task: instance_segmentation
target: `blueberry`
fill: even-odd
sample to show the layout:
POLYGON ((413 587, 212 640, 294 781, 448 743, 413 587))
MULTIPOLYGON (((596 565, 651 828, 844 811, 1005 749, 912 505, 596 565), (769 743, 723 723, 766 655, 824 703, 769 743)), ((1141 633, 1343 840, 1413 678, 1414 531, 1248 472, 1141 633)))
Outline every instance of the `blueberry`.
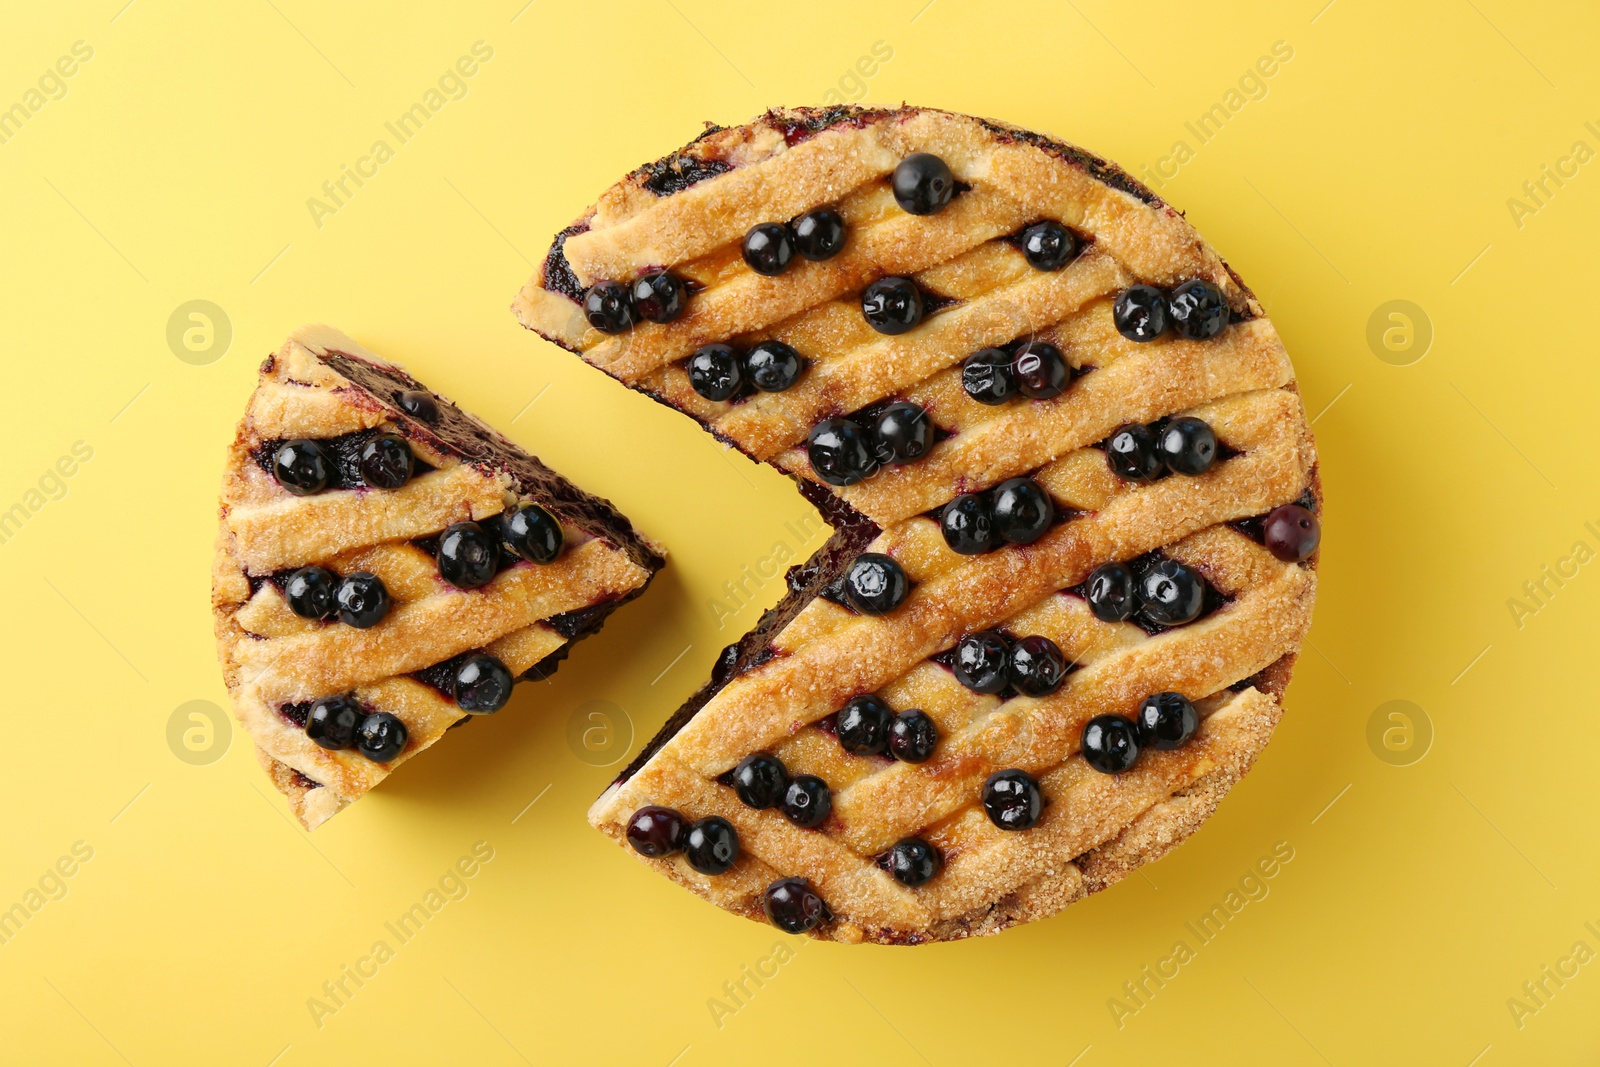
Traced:
POLYGON ((844 418, 830 418, 818 423, 809 433, 807 443, 808 459, 813 470, 822 481, 835 486, 848 486, 858 483, 873 473, 877 467, 868 433, 855 423, 844 418))
POLYGON ((757 388, 765 392, 779 392, 787 390, 797 383, 805 370, 806 363, 796 350, 783 342, 775 340, 766 340, 755 344, 744 357, 744 375, 757 388))
POLYGON ((1141 618, 1155 626, 1170 627, 1185 624, 1198 617, 1202 609, 1205 585, 1202 579, 1186 565, 1170 559, 1161 559, 1154 564, 1139 577, 1137 590, 1141 605, 1139 611, 1141 618))
POLYGON ((1172 325, 1181 336, 1191 340, 1206 340, 1219 334, 1227 324, 1230 309, 1220 289, 1208 281, 1197 279, 1182 283, 1170 293, 1167 302, 1172 325))
POLYGON ((984 348, 968 356, 962 365, 962 382, 965 392, 975 401, 992 406, 1004 403, 1016 393, 1018 388, 1011 355, 999 348, 984 348))
POLYGON ((831 791, 825 781, 817 776, 804 774, 792 777, 785 788, 781 806, 782 813, 795 825, 804 828, 815 828, 825 821, 831 812, 831 791))
POLYGON ((313 703, 309 711, 305 728, 306 736, 320 747, 330 750, 346 750, 355 743, 356 730, 363 714, 357 702, 349 696, 323 697, 313 703))
POLYGON ((524 502, 501 515, 502 540, 520 557, 531 562, 543 564, 550 563, 560 555, 564 545, 564 533, 559 522, 553 514, 539 504, 524 502))
POLYGON ((408 732, 404 723, 395 715, 385 712, 374 712, 365 716, 358 725, 356 732, 356 745, 363 756, 375 762, 386 763, 395 758, 405 747, 408 739, 408 732))
POLYGON ((1127 566, 1114 562, 1101 565, 1091 573, 1085 583, 1085 597, 1095 617, 1104 622, 1118 622, 1127 620, 1136 609, 1135 584, 1133 574, 1127 566))
POLYGON ((1018 390, 1026 397, 1039 400, 1055 398, 1065 390, 1070 377, 1067 363, 1059 348, 1050 342, 1031 341, 1017 348, 1012 367, 1018 390))
POLYGON ((909 214, 923 216, 937 213, 949 203, 955 191, 955 180, 947 164, 940 158, 930 153, 918 152, 904 158, 895 168, 891 181, 894 198, 901 208, 909 214))
POLYGON ((499 559, 499 540, 492 537, 476 522, 463 522, 451 525, 444 530, 438 542, 436 557, 439 573, 450 584, 462 589, 476 588, 488 583, 496 575, 499 559))
POLYGON ((667 270, 646 271, 632 284, 632 304, 641 318, 660 324, 670 323, 681 315, 687 305, 687 292, 681 279, 667 270))
POLYGON ((637 853, 653 859, 667 855, 683 846, 686 835, 686 827, 682 816, 676 811, 666 807, 652 805, 639 808, 629 819, 626 829, 627 840, 637 853))
POLYGON ((332 458, 318 442, 306 439, 283 442, 273 455, 272 471, 279 484, 293 495, 307 495, 321 491, 327 484, 333 464, 332 458))
POLYGON ((393 434, 385 434, 374 437, 363 446, 359 459, 359 468, 363 481, 371 487, 385 489, 397 489, 403 487, 411 478, 414 466, 414 459, 410 448, 404 438, 393 434))
POLYGON ((1003 541, 995 531, 994 521, 988 501, 981 494, 963 494, 953 499, 941 512, 941 531, 949 548, 962 555, 974 555, 990 552, 1003 541))
POLYGON ((1169 324, 1169 314, 1166 297, 1158 288, 1148 285, 1135 285, 1121 292, 1115 300, 1113 311, 1114 324, 1120 334, 1131 341, 1144 342, 1155 340, 1165 332, 1169 324))
POLYGON ((628 330, 636 323, 636 313, 628 287, 616 281, 601 281, 593 286, 584 294, 583 307, 588 323, 596 329, 608 334, 619 334, 628 330))
POLYGON ((908 463, 919 459, 927 453, 934 443, 934 429, 926 411, 920 405, 907 401, 900 401, 891 404, 879 414, 874 430, 876 459, 883 465, 908 463))
POLYGON ((875 755, 883 753, 888 745, 890 728, 894 715, 892 709, 878 697, 869 694, 853 698, 837 713, 836 732, 840 745, 845 751, 857 755, 875 755))
POLYGON ((1133 422, 1120 427, 1107 440, 1106 455, 1109 469, 1121 479, 1137 482, 1147 482, 1156 479, 1165 468, 1155 435, 1148 427, 1133 422))
POLYGON ((1183 417, 1171 420, 1158 435, 1158 450, 1166 466, 1175 473, 1193 476, 1203 474, 1212 464, 1216 457, 1218 446, 1216 437, 1210 426, 1202 420, 1194 417, 1183 417))
POLYGON ((290 574, 284 585, 284 596, 292 612, 299 617, 315 620, 326 619, 333 615, 336 609, 334 596, 336 579, 332 573, 321 567, 309 566, 298 569, 290 574))
POLYGON ((921 838, 909 837, 898 841, 890 850, 886 858, 889 872, 898 883, 914 888, 926 884, 939 874, 943 866, 943 856, 938 849, 921 838))
POLYGON ((686 365, 691 387, 702 398, 717 402, 726 401, 740 392, 744 384, 742 360, 738 352, 727 344, 713 343, 699 348, 688 360, 686 365))
POLYGON ((938 729, 932 718, 920 709, 907 709, 897 714, 890 726, 888 746, 891 754, 900 761, 910 763, 923 763, 931 757, 939 740, 938 729))
POLYGON ((1132 767, 1140 752, 1138 731, 1133 722, 1119 715, 1103 714, 1090 719, 1084 726, 1081 737, 1080 748, 1086 762, 1094 769, 1109 774, 1121 773, 1132 767))
POLYGON ((767 753, 755 753, 742 760, 732 771, 732 782, 736 793, 746 806, 759 810, 767 809, 775 806, 781 802, 787 785, 787 774, 783 763, 776 757, 767 753))
POLYGON ((846 573, 845 592, 849 604, 861 614, 877 616, 886 615, 899 607, 909 593, 909 579, 900 564, 890 557, 880 553, 866 552, 857 557, 846 573))
POLYGON ((1163 692, 1146 697, 1139 707, 1135 720, 1141 744, 1145 747, 1161 750, 1171 750, 1181 747, 1194 735, 1199 726, 1199 717, 1191 702, 1177 692, 1163 692))
POLYGON ((766 276, 777 276, 787 269, 795 253, 794 241, 788 227, 781 223, 768 222, 755 225, 745 235, 742 246, 743 258, 753 271, 766 276))
POLYGON ((957 680, 969 690, 983 694, 998 694, 1009 685, 1009 675, 1011 651, 1010 644, 1003 635, 995 631, 983 631, 966 635, 957 644, 951 668, 957 680))
POLYGON ((1320 541, 1320 522, 1310 510, 1295 504, 1286 504, 1275 509, 1267 515, 1263 525, 1263 542, 1275 557, 1284 562, 1300 562, 1311 556, 1318 548, 1320 541))
POLYGON ((871 283, 862 293, 861 304, 865 319, 876 331, 889 335, 903 334, 919 324, 924 314, 924 304, 921 292, 911 279, 900 277, 885 277, 871 283))
POLYGON ((763 894, 763 908, 769 922, 781 930, 793 934, 805 933, 832 919, 832 915, 824 901, 812 888, 809 880, 802 878, 783 878, 769 885, 763 894))
POLYGON ((1048 530, 1055 518, 1055 509, 1051 497, 1032 479, 1024 477, 1007 480, 998 485, 991 495, 991 509, 995 533, 1012 544, 1023 545, 1033 543, 1048 530))
POLYGON ((1038 783, 1033 776, 1019 769, 1010 769, 993 773, 985 782, 982 792, 982 803, 992 823, 1002 830, 1017 831, 1029 829, 1038 822, 1043 809, 1043 799, 1038 783))
POLYGON ((385 617, 391 605, 391 599, 381 578, 370 572, 361 571, 345 576, 336 587, 334 597, 339 619, 347 625, 361 629, 372 628, 385 617))
POLYGON ((508 702, 515 682, 513 675, 501 660, 488 654, 478 653, 467 656, 457 668, 452 687, 452 695, 459 708, 470 713, 487 714, 497 711, 508 702))
POLYGON ((1067 673, 1067 661, 1058 646, 1048 638, 1041 635, 1033 635, 1021 638, 1011 647, 1008 677, 1011 685, 1021 694, 1031 697, 1041 697, 1053 693, 1060 687, 1067 673))
POLYGON ((731 868, 740 855, 740 847, 737 832, 731 823, 719 816, 711 816, 695 822, 688 830, 683 847, 685 858, 691 867, 703 874, 721 875, 731 868))
POLYGON ((1042 271, 1055 271, 1065 265, 1077 253, 1078 245, 1074 235, 1057 221, 1045 220, 1028 226, 1021 233, 1021 245, 1023 253, 1032 267, 1042 271))
POLYGON ((395 398, 398 405, 406 414, 425 422, 435 422, 439 414, 438 404, 433 395, 424 390, 407 390, 398 393, 395 398))
POLYGON ((839 213, 832 208, 822 207, 803 214, 792 222, 791 227, 796 250, 808 260, 817 261, 827 260, 843 249, 846 237, 845 223, 839 213))

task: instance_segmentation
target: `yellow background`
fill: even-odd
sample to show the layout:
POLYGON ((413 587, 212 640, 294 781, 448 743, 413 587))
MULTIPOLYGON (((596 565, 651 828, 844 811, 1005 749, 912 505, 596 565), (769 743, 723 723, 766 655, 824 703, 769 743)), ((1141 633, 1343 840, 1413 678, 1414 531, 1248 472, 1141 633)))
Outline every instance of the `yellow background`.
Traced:
POLYGON ((1600 126, 1593 5, 1474 0, 1214 4, 811 2, 781 14, 721 0, 351 5, 100 0, 92 4, 12 5, 0 43, 0 107, 20 99, 79 40, 94 53, 0 150, 4 227, 0 510, 20 501, 78 440, 94 453, 0 550, 8 724, 0 764, 0 909, 20 901, 78 841, 94 853, 0 950, 0 1059, 31 1063, 133 1064, 873 1062, 1401 1064, 1592 1063, 1600 1043, 1600 963, 1589 962, 1518 1023, 1506 1002, 1584 941, 1600 951, 1600 867, 1594 846, 1595 644, 1600 565, 1588 563, 1520 621, 1506 603, 1598 529, 1595 334, 1600 163, 1586 163, 1518 220, 1506 203, 1600 126), (1319 612, 1274 744, 1203 832, 1167 859, 1059 917, 978 942, 901 950, 810 944, 726 916, 653 875, 584 825, 587 804, 622 759, 702 680, 718 651, 780 594, 778 581, 719 630, 707 600, 780 541, 802 549, 784 525, 811 513, 779 475, 724 454, 692 425, 521 330, 506 308, 554 233, 623 172, 690 139, 704 120, 735 124, 776 103, 820 103, 829 95, 989 114, 1066 137, 1142 173, 1184 139, 1195 152, 1161 188, 1256 288, 1289 345, 1319 441, 1328 503, 1319 612), (292 824, 237 730, 185 763, 168 743, 168 721, 186 701, 226 702, 211 648, 208 583, 220 460, 262 358, 301 321, 330 321, 498 426, 671 546, 670 568, 545 685, 523 687, 508 710, 459 733, 312 836, 292 824), (494 858, 320 1028, 306 1005, 481 840, 494 858), (1295 858, 1138 1012, 1115 1021, 1108 1001, 1159 959, 1279 841, 1295 858), (202 366, 180 361, 165 339, 169 315, 194 298, 220 305, 234 333, 226 355, 202 366), (1388 300, 1413 301, 1433 328, 1425 357, 1396 366, 1368 345, 1368 319, 1388 300), (480 39, 494 57, 404 146, 383 130, 480 39), (1204 146, 1187 129, 1281 40, 1294 54, 1204 146), (396 154, 319 228, 305 202, 382 137, 396 154), (715 1021, 707 1002, 783 942, 797 951, 735 1011, 715 1021), (1369 719, 1392 699, 1419 708, 1369 743, 1369 719), (868 78, 851 72, 879 41, 893 52, 868 78))

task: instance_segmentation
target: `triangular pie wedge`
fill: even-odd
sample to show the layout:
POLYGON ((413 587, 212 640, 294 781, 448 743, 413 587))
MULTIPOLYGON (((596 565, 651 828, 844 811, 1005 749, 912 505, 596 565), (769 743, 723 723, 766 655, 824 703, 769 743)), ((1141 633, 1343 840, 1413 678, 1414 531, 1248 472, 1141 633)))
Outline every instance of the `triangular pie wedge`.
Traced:
POLYGON ((548 676, 576 641, 596 631, 613 609, 641 593, 665 556, 606 501, 584 492, 495 431, 333 328, 307 325, 261 366, 259 381, 229 451, 222 489, 212 596, 220 659, 237 718, 254 742, 261 763, 307 830, 327 820, 468 716, 502 707, 516 678, 548 676))
POLYGON ((906 944, 966 938, 1052 914, 1169 851, 1206 819, 1267 743, 1312 613, 1321 500, 1314 446, 1287 352, 1255 296, 1184 217, 1114 165, 1072 145, 1001 123, 924 108, 774 110, 739 128, 713 128, 678 152, 629 174, 560 235, 513 307, 523 324, 621 381, 692 417, 719 439, 791 475, 836 531, 824 549, 788 575, 789 594, 721 658, 713 675, 591 808, 590 821, 665 875, 729 911, 825 939, 906 944))

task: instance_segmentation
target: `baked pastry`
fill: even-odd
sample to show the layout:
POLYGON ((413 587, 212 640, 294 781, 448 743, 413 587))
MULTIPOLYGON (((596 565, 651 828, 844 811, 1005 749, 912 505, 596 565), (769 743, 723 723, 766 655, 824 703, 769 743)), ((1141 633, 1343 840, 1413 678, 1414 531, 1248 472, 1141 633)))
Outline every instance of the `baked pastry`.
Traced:
POLYGON ((1199 827, 1268 741, 1313 607, 1320 496, 1314 447, 1285 348, 1253 294, 1180 214, 1114 165, 1070 145, 1004 124, 931 109, 775 109, 743 127, 710 130, 676 154, 636 169, 561 234, 513 307, 524 324, 623 382, 691 416, 719 438, 791 475, 836 531, 814 558, 788 574, 788 595, 721 657, 712 676, 592 807, 590 821, 668 876, 730 911, 831 940, 915 943, 984 934, 1055 912, 1164 853, 1199 827))
POLYGON ((212 596, 220 659, 236 715, 255 743, 259 759, 306 829, 321 824, 471 714, 492 713, 504 705, 518 676, 546 677, 566 656, 572 642, 596 631, 614 608, 640 594, 664 561, 662 552, 604 500, 585 493, 498 433, 341 333, 326 326, 306 326, 267 359, 229 452, 222 488, 212 596))

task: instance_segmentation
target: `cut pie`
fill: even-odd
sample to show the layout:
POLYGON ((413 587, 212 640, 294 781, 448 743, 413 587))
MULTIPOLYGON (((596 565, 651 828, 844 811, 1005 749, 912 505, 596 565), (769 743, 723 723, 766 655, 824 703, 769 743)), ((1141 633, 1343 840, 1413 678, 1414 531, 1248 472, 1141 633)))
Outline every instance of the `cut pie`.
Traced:
POLYGON ((504 705, 518 676, 548 676, 575 641, 596 631, 614 608, 643 592, 664 554, 604 500, 583 492, 510 441, 335 329, 307 325, 266 361, 229 453, 223 482, 212 594, 219 654, 236 715, 257 746, 259 759, 304 826, 314 829, 472 713, 490 713, 504 705))
POLYGON ((1320 496, 1314 447, 1287 353, 1255 297, 1181 215, 1115 166, 1080 149, 1012 126, 932 109, 772 110, 744 127, 710 130, 681 151, 629 174, 556 241, 513 307, 523 324, 623 382, 691 416, 719 438, 791 475, 836 531, 816 557, 788 574, 789 594, 719 660, 712 676, 593 806, 590 821, 670 877, 730 911, 831 940, 915 943, 985 934, 1054 912, 1157 858, 1195 830, 1268 742, 1313 607, 1320 496))

